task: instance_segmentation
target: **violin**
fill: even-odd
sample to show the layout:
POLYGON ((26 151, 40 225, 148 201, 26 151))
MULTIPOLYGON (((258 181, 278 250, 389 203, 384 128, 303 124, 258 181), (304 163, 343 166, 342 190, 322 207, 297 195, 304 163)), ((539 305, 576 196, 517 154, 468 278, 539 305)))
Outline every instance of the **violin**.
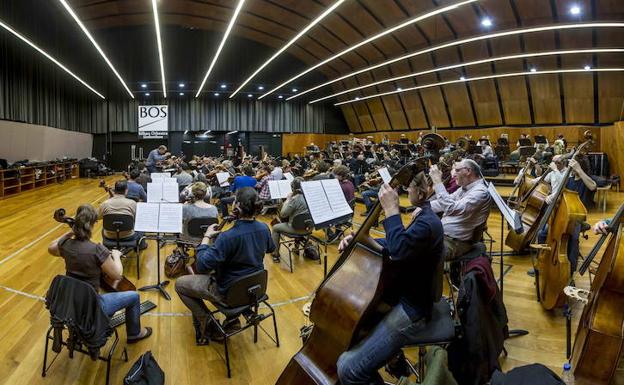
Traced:
MULTIPOLYGON (((114 279, 102 272, 101 277, 101 286, 105 291, 114 292, 132 291, 136 291, 135 285, 124 276, 121 277, 121 279, 114 279)), ((61 208, 56 210, 55 211, 53 217, 58 222, 67 224, 71 227, 74 225, 75 219, 67 216, 66 215, 65 209, 61 208)))
POLYGON ((610 232, 607 236, 603 234, 597 242, 579 270, 579 274, 583 275, 598 253, 606 239, 610 238, 602 257, 595 276, 592 283, 588 301, 583 310, 578 326, 571 359, 573 367, 576 383, 581 384, 611 384, 619 362, 620 354, 624 345, 624 314, 622 310, 624 294, 624 252, 621 222, 624 211, 624 205, 621 205, 609 226, 610 232))
MULTIPOLYGON (((379 320, 378 308, 382 301, 393 301, 393 284, 396 280, 396 270, 392 269, 381 255, 366 246, 369 232, 381 211, 381 206, 378 200, 350 243, 342 252, 333 266, 316 291, 310 310, 310 319, 314 325, 311 333, 301 349, 292 358, 276 382, 277 385, 296 384, 338 384, 337 361, 340 355, 358 343, 379 320)), ((409 185, 414 176, 425 169, 429 162, 424 158, 419 158, 400 169, 389 183, 394 188, 409 185)))

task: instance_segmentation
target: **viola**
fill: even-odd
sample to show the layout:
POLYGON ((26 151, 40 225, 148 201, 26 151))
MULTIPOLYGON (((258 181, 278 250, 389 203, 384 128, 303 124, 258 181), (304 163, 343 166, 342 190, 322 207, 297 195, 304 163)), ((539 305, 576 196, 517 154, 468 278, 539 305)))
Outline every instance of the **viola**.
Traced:
MULTIPOLYGON (((387 300, 392 292, 392 283, 396 281, 396 274, 384 261, 381 255, 365 246, 369 235, 369 231, 377 220, 381 210, 381 203, 377 202, 350 243, 341 254, 317 290, 310 311, 310 319, 314 324, 311 334, 300 351, 294 355, 277 381, 276 385, 293 384, 337 384, 337 364, 338 356, 359 342, 380 318, 377 310, 382 300, 387 300)), ((396 173, 389 184, 394 188, 400 185, 407 186, 416 174, 427 167, 426 158, 420 158, 415 161, 407 164, 396 173)))
MULTIPOLYGON (((121 279, 114 279, 102 272, 101 277, 101 286, 105 291, 114 292, 132 291, 136 291, 135 285, 124 276, 121 277, 121 279)), ((64 214, 66 214, 65 209, 62 208, 55 210, 53 217, 58 222, 68 224, 71 228, 75 222, 74 218, 69 217, 64 214)))

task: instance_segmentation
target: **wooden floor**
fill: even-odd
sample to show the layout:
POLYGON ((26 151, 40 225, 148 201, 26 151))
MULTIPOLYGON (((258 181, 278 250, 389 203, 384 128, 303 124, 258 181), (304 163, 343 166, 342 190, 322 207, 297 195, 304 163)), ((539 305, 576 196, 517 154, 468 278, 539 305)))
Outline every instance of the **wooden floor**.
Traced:
MULTIPOLYGON (((0 200, 0 384, 104 384, 105 365, 80 355, 70 360, 65 350, 54 364, 46 378, 40 377, 45 333, 49 325, 49 315, 42 299, 52 278, 64 272, 64 265, 61 259, 50 256, 46 249, 49 242, 68 229, 52 220, 52 212, 63 206, 71 216, 79 204, 88 202, 98 205, 106 196, 95 180, 79 179, 0 200)), ((322 267, 313 261, 296 260, 293 274, 267 257, 264 263, 269 272, 268 294, 276 309, 281 343, 279 349, 262 333, 257 344, 253 344, 251 330, 235 337, 231 341, 233 379, 227 379, 222 357, 224 347, 218 344, 202 347, 195 347, 190 315, 175 293, 172 284, 168 289, 173 301, 166 301, 155 292, 141 292, 141 297, 152 301, 159 306, 142 318, 142 323, 155 329, 152 337, 135 345, 128 345, 129 363, 122 362, 118 352, 113 367, 111 384, 120 384, 131 365, 143 351, 151 350, 165 372, 168 384, 273 384, 290 358, 300 347, 299 330, 305 321, 301 308, 322 278, 322 267)), ((528 257, 505 257, 504 298, 512 329, 521 328, 530 331, 529 335, 508 340, 505 344, 509 355, 500 359, 504 369, 540 361, 558 372, 565 359, 565 321, 559 312, 545 312, 535 300, 534 280, 525 273, 532 266, 528 257)), ((156 282, 156 258, 154 241, 150 241, 149 247, 143 254, 140 281, 136 281, 134 260, 128 260, 125 267, 126 274, 138 287, 156 282)), ((590 223, 613 214, 623 199, 624 194, 610 192, 606 213, 594 211, 587 217, 590 223)), ((500 215, 494 210, 489 220, 490 234, 496 239, 495 250, 499 248, 500 215)), ((597 237, 591 234, 588 241, 582 240, 581 249, 586 254, 597 237)), ((362 204, 358 204, 355 221, 361 223, 362 204)), ((335 246, 330 248, 330 265, 337 255, 335 246)), ((587 277, 576 279, 579 286, 588 286, 587 277)), ((173 246, 165 246, 160 255, 167 255, 173 246)), ((125 329, 120 326, 119 331, 125 346, 125 329)), ((100 241, 99 226, 95 232, 95 240, 100 241)), ((497 258, 494 266, 497 276, 499 267, 497 258)), ((579 316, 581 308, 575 308, 575 318, 579 316)))

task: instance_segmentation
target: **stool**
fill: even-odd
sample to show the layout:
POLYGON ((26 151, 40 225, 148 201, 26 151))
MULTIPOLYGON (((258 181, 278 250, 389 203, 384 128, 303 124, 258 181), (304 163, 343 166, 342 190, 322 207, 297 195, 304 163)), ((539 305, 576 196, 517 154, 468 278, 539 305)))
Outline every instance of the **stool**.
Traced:
POLYGON ((417 370, 408 360, 407 363, 410 369, 417 377, 419 382, 424 378, 424 357, 426 353, 426 346, 442 346, 447 345, 457 338, 461 337, 461 325, 453 317, 450 304, 445 298, 433 304, 431 319, 426 323, 425 327, 409 337, 408 341, 403 349, 412 348, 419 348, 417 370))
POLYGON ((605 212, 606 210, 607 201, 608 195, 609 190, 611 190, 612 186, 611 184, 607 184, 606 186, 602 187, 597 187, 597 193, 596 191, 598 205, 600 206, 600 205, 602 201, 602 211, 605 212))

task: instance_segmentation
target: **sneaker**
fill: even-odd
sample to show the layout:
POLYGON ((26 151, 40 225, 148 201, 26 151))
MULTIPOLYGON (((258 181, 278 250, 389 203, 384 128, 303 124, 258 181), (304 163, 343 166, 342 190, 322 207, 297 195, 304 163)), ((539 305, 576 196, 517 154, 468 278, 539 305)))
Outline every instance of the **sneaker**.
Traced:
POLYGON ((274 263, 280 263, 281 260, 279 255, 272 255, 272 259, 274 263))

